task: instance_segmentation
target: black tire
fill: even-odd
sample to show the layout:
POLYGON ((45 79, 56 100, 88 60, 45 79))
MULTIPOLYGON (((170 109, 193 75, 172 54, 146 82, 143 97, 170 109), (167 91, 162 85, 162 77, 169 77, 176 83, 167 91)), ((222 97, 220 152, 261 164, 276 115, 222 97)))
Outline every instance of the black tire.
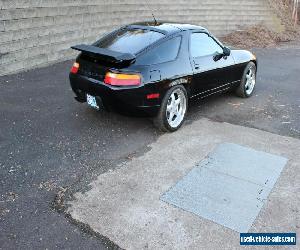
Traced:
POLYGON ((254 72, 255 82, 256 80, 256 67, 255 63, 251 62, 249 62, 245 68, 245 69, 243 73, 243 77, 242 77, 240 85, 237 88, 235 92, 237 96, 244 98, 248 98, 248 97, 252 96, 253 93, 255 88, 255 84, 251 92, 252 93, 247 93, 246 85, 247 81, 246 75, 248 74, 249 70, 252 70, 254 72))
POLYGON ((173 132, 179 129, 182 125, 185 119, 186 114, 188 107, 188 99, 187 92, 184 86, 180 85, 178 85, 169 89, 165 95, 162 101, 160 109, 157 115, 154 119, 154 125, 160 130, 164 132, 173 132), (180 89, 184 95, 185 97, 185 110, 182 121, 175 127, 170 126, 167 116, 167 109, 168 101, 173 92, 179 89, 180 89))

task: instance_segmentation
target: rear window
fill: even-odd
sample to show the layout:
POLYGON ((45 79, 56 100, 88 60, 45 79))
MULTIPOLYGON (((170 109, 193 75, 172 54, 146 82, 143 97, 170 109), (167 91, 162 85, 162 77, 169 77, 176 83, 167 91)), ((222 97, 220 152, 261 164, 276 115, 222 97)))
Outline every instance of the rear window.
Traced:
POLYGON ((137 29, 122 29, 112 34, 110 34, 101 39, 96 45, 101 48, 109 49, 113 51, 124 53, 128 53, 135 54, 165 36, 164 34, 157 32, 149 30, 137 29))

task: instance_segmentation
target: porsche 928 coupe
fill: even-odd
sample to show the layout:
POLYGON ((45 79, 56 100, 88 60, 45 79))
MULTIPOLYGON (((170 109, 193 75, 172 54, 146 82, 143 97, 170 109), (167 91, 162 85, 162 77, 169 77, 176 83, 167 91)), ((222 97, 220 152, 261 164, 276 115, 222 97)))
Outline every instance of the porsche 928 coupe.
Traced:
POLYGON ((225 46, 205 28, 195 25, 164 22, 144 22, 124 26, 104 36, 92 45, 78 45, 71 48, 81 52, 73 65, 69 76, 72 89, 76 95, 75 99, 80 102, 86 102, 93 108, 111 107, 143 111, 154 118, 154 124, 162 131, 176 131, 184 122, 188 106, 189 99, 197 97, 202 98, 218 93, 230 90, 234 90, 238 96, 245 98, 252 96, 256 82, 257 62, 255 55, 248 51, 231 49, 225 46))

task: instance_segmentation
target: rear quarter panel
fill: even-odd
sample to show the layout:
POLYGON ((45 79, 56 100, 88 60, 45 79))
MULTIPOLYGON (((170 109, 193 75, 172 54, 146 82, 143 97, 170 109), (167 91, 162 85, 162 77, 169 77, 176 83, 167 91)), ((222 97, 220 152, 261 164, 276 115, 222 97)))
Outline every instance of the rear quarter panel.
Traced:
MULTIPOLYGON (((172 87, 179 84, 184 85, 189 95, 189 88, 190 90, 191 77, 193 73, 189 57, 188 46, 188 36, 186 32, 182 32, 173 36, 175 37, 180 35, 182 38, 180 47, 178 55, 175 60, 163 63, 144 66, 143 71, 143 81, 145 88, 145 94, 160 93, 160 98, 158 99, 149 100, 145 105, 160 105, 163 98, 168 90, 172 87)), ((132 69, 138 66, 132 65, 132 69)))

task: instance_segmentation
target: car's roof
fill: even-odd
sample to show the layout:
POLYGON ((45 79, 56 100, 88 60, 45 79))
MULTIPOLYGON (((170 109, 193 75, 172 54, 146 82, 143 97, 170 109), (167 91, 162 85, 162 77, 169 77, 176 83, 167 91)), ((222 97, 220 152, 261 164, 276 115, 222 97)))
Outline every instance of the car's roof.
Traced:
POLYGON ((133 23, 126 26, 133 27, 154 30, 161 32, 167 35, 186 30, 199 30, 203 31, 208 32, 207 29, 204 28, 200 26, 196 25, 182 23, 170 22, 165 22, 157 21, 159 22, 151 21, 144 21, 146 22, 141 22, 133 23))

